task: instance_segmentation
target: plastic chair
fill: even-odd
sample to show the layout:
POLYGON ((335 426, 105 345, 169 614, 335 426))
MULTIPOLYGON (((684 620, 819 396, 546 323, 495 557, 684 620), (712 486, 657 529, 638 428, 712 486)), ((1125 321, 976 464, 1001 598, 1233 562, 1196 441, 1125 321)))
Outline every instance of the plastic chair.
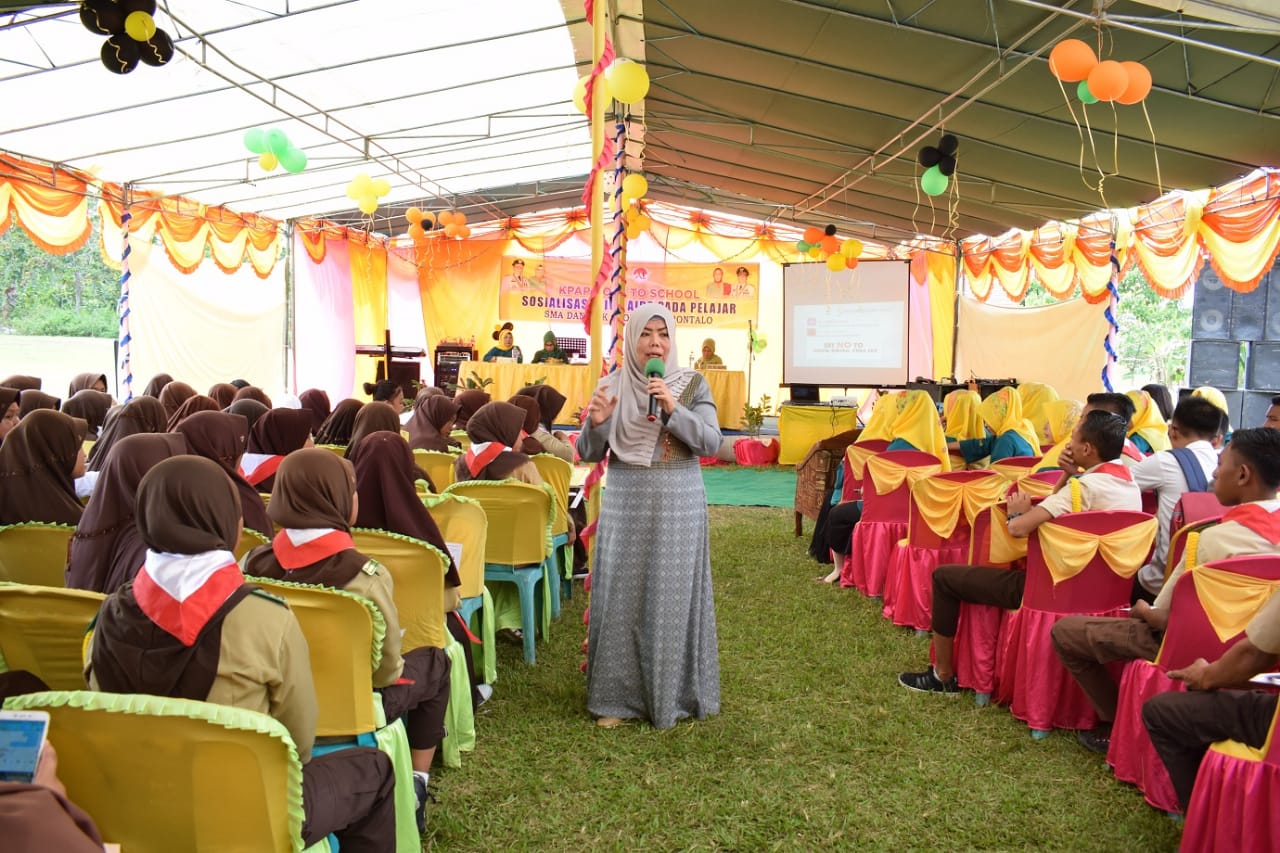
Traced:
POLYGON ((549 630, 550 584, 553 579, 551 533, 554 517, 554 499, 549 487, 534 486, 513 480, 501 481, 466 481, 453 484, 446 493, 473 498, 483 506, 488 522, 485 552, 485 582, 513 582, 519 590, 525 663, 536 663, 535 635, 540 622, 545 638, 549 630), (541 619, 536 618, 539 604, 535 597, 540 579, 543 586, 541 619))
POLYGON ((427 473, 436 492, 440 493, 454 482, 455 466, 458 456, 445 452, 430 451, 422 449, 414 449, 412 453, 416 465, 427 473))
POLYGON ((444 576, 447 557, 431 544, 404 535, 368 528, 352 528, 351 533, 356 550, 382 564, 393 577, 393 597, 402 633, 402 652, 422 647, 446 648, 448 634, 444 620, 444 576))
POLYGON ((473 619, 475 612, 482 612, 481 633, 483 680, 491 685, 496 682, 495 632, 493 603, 484 586, 485 548, 487 537, 487 517, 478 501, 455 494, 426 496, 424 503, 448 545, 453 549, 461 582, 461 605, 458 612, 469 628, 474 631, 473 619))
POLYGON ((1041 525, 1028 540, 1027 571, 1022 606, 1006 621, 999 642, 1000 663, 996 689, 1002 698, 1009 697, 1013 716, 1028 723, 1036 737, 1045 737, 1052 728, 1089 729, 1096 724, 1096 714, 1081 689, 1060 663, 1049 637, 1053 625, 1062 615, 1077 614, 1119 617, 1129 605, 1133 577, 1149 557, 1156 532, 1155 517, 1135 511, 1088 511, 1067 514, 1041 525), (1085 536, 1093 539, 1092 557, 1080 567, 1069 563, 1063 553, 1051 552, 1045 542, 1061 535, 1085 536), (1123 553, 1108 558, 1106 551, 1127 538, 1135 543, 1123 553))
POLYGON ((531 458, 544 482, 552 488, 556 501, 556 516, 552 529, 554 555, 558 560, 560 583, 556 594, 552 596, 552 619, 560 617, 560 597, 572 598, 573 548, 569 541, 569 489, 574 466, 551 454, 535 454, 531 458))
POLYGON ((3 583, 0 587, 0 655, 4 670, 28 670, 55 690, 78 690, 86 688, 82 651, 86 632, 98 613, 105 596, 100 593, 82 590, 56 589, 44 586, 3 583))
POLYGON ((940 564, 963 564, 970 550, 971 523, 980 510, 1000 500, 1005 487, 1003 477, 992 471, 961 471, 936 474, 919 480, 911 487, 909 498, 908 531, 905 545, 895 551, 893 557, 895 564, 888 573, 897 578, 897 591, 892 597, 886 593, 885 615, 895 624, 927 631, 931 623, 932 573, 940 564), (949 511, 941 515, 929 511, 929 506, 949 511), (890 612, 889 600, 894 604, 890 612))
POLYGON ((70 540, 76 529, 74 525, 34 522, 0 526, 0 581, 64 588, 70 540))
POLYGON ((317 444, 314 446, 328 451, 341 458, 345 458, 345 454, 347 449, 346 445, 317 444))
POLYGON ((1280 799, 1280 742, 1277 732, 1280 709, 1279 704, 1267 738, 1261 749, 1254 749, 1236 741, 1220 741, 1210 746, 1200 765, 1183 829, 1180 851, 1223 851, 1227 853, 1274 851, 1280 838, 1280 809, 1275 808, 1280 799))
MULTIPOLYGON (((292 853, 302 850, 302 771, 294 744, 284 726, 266 714, 222 705, 153 696, 76 691, 56 691, 12 697, 4 704, 8 709, 48 711, 50 717, 49 740, 58 752, 58 775, 70 799, 92 817, 102 835, 130 853, 168 853, 179 850, 246 850, 292 853)), ((321 842, 310 850, 328 849, 321 842)))
MULTIPOLYGON (((913 482, 941 471, 941 464, 936 456, 916 451, 887 451, 869 457, 863 467, 862 482, 863 513, 854 530, 847 558, 841 571, 841 585, 855 587, 866 596, 873 597, 896 594, 896 580, 888 578, 892 554, 899 541, 907 536, 910 490, 913 482)), ((885 608, 891 608, 891 601, 885 601, 885 608)))
POLYGON ((240 537, 233 551, 233 555, 238 563, 253 549, 271 541, 267 536, 247 527, 242 529, 240 537))
POLYGON ((988 470, 995 472, 1011 482, 1016 482, 1033 473, 1036 467, 1040 464, 1042 457, 1038 456, 1015 456, 1005 458, 990 464, 988 470))
POLYGON ((1116 719, 1113 726, 1107 759, 1117 779, 1136 785, 1151 805, 1168 812, 1180 812, 1180 805, 1166 769, 1152 745, 1141 717, 1142 704, 1159 693, 1185 690, 1184 683, 1167 678, 1166 672, 1184 667, 1198 659, 1216 660, 1243 637, 1243 628, 1274 589, 1280 585, 1280 555, 1235 557, 1189 568, 1177 581, 1170 606, 1168 626, 1155 661, 1133 660, 1126 664, 1120 683, 1116 719), (1215 625, 1205 605, 1215 600, 1216 581, 1225 577, 1236 593, 1244 593, 1247 588, 1253 593, 1253 606, 1234 609, 1232 623, 1215 625), (1245 579, 1257 581, 1249 585, 1245 579))

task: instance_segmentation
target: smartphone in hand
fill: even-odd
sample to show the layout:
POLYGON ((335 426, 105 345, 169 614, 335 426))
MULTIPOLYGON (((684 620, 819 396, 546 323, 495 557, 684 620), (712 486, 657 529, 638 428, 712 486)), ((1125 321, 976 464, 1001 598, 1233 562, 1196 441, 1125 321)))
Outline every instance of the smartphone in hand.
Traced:
POLYGON ((45 741, 49 724, 49 715, 46 711, 32 710, 0 710, 0 781, 30 783, 34 780, 37 766, 45 741))

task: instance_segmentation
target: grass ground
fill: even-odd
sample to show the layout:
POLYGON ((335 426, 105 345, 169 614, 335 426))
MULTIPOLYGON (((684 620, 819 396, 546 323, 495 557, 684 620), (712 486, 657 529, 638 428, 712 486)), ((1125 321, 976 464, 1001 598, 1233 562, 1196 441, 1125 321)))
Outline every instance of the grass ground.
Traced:
POLYGON ((711 509, 712 553, 722 677, 722 714, 708 721, 683 723, 664 733, 636 723, 610 730, 597 729, 585 709, 585 681, 578 671, 584 598, 579 585, 533 667, 524 666, 514 645, 499 649, 499 682, 477 721, 478 745, 459 770, 439 770, 440 803, 431 807, 427 850, 580 850, 1053 849, 1090 850, 1116 846, 1148 851, 1175 850, 1179 830, 1168 818, 1146 806, 1136 790, 1114 781, 1100 757, 1083 751, 1065 731, 1037 743, 1003 708, 975 708, 969 696, 953 699, 915 694, 898 687, 895 673, 927 662, 928 640, 889 625, 873 605, 853 592, 812 583, 820 568, 805 556, 806 540, 793 539, 790 509, 716 507, 711 509))

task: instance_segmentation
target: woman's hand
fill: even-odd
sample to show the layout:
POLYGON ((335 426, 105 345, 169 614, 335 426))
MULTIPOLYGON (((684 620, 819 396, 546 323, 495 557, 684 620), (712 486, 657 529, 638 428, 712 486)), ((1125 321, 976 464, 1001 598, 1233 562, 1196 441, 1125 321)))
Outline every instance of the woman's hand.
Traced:
POLYGON ((674 411, 676 404, 675 400, 669 388, 662 377, 650 376, 646 393, 656 398, 662 411, 670 416, 674 411))
POLYGON ((589 423, 594 427, 598 427, 610 418, 618 402, 618 398, 614 396, 609 396, 605 388, 598 387, 589 401, 587 411, 589 423))

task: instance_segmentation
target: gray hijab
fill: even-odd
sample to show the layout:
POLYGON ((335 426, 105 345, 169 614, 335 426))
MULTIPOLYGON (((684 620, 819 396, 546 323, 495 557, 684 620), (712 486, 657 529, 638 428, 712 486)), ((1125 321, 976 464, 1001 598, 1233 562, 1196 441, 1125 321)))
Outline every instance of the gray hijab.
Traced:
POLYGON ((637 355, 643 329, 651 319, 660 318, 666 323, 670 344, 665 363, 666 373, 664 378, 673 395, 678 398, 695 375, 695 371, 680 366, 675 334, 676 328, 674 317, 666 307, 657 303, 647 303, 634 308, 624 330, 623 354, 624 364, 600 381, 600 387, 619 399, 609 423, 609 445, 614 457, 631 464, 650 467, 662 428, 661 420, 649 422, 647 418, 648 402, 648 380, 644 373, 644 359, 637 355))

